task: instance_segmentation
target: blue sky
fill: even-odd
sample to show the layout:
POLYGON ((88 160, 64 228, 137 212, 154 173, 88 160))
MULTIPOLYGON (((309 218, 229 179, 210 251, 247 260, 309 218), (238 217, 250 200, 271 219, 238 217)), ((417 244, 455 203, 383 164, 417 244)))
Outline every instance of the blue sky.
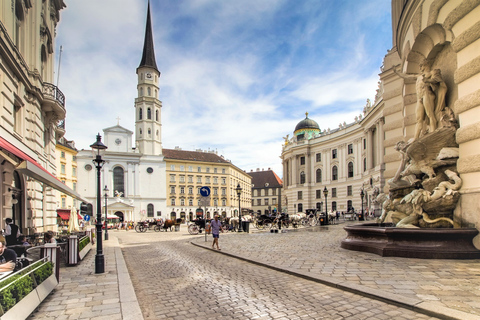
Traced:
MULTIPOLYGON (((390 0, 152 0, 151 4, 156 60, 160 73, 160 99, 162 103, 162 142, 164 148, 180 147, 184 150, 215 150, 238 167, 246 171, 271 168, 282 177, 280 154, 284 136, 292 134, 296 124, 305 118, 305 111, 322 129, 334 128, 345 121, 349 124, 362 111, 367 99, 374 100, 383 58, 391 46, 390 0)), ((117 124, 116 118, 120 117, 120 125, 134 131, 134 103, 137 80, 135 71, 141 61, 146 14, 147 0, 65 0, 67 8, 62 10, 56 38, 57 60, 55 81, 57 80, 59 46, 63 47, 58 85, 67 98, 66 138, 75 141, 77 149, 88 149, 98 131, 117 124)))

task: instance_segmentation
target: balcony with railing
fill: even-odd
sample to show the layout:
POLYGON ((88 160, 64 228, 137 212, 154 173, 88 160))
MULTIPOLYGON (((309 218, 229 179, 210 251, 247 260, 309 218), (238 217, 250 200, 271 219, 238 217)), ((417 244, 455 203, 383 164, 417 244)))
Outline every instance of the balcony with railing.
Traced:
POLYGON ((65 97, 63 93, 59 90, 57 86, 49 83, 43 83, 42 91, 44 99, 42 105, 42 109, 46 112, 54 112, 59 120, 64 119, 66 114, 65 103, 65 97))

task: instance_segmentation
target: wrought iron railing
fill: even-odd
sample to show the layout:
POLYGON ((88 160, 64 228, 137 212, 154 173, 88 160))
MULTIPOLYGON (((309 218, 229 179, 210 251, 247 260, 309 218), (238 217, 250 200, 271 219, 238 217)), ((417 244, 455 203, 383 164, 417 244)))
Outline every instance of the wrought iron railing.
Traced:
POLYGON ((44 83, 43 88, 43 94, 54 99, 58 102, 64 107, 65 107, 65 97, 63 93, 58 89, 58 87, 52 84, 48 83, 44 83))

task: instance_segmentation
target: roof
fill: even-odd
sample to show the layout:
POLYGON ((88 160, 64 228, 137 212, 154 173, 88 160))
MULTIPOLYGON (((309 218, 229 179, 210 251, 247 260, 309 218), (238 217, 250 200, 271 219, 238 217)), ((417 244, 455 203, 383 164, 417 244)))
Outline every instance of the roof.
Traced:
POLYGON ((150 67, 158 71, 155 58, 154 47, 152 27, 151 23, 150 6, 150 1, 148 2, 147 17, 144 44, 143 50, 142 57, 139 67, 150 67))
POLYGON ((225 160, 223 157, 217 155, 216 153, 208 152, 190 151, 174 149, 163 149, 163 153, 164 159, 177 160, 196 161, 201 162, 220 163, 224 163, 231 164, 230 161, 225 160))
POLYGON ((295 128, 294 132, 297 132, 298 130, 305 129, 315 129, 320 130, 320 128, 317 122, 313 120, 308 118, 308 113, 306 113, 306 118, 298 123, 296 127, 295 128))
POLYGON ((273 170, 267 170, 265 171, 261 171, 251 172, 247 173, 252 177, 252 182, 253 188, 263 188, 267 187, 266 184, 267 182, 269 188, 275 188, 282 187, 283 183, 282 179, 281 179, 277 176, 273 170))

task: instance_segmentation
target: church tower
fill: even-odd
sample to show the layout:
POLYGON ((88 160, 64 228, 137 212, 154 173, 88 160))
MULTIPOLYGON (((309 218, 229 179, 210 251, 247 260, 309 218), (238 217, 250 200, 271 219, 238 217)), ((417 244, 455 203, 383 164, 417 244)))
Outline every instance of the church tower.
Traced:
POLYGON ((150 1, 148 1, 147 17, 144 44, 142 58, 139 66, 136 71, 137 75, 137 97, 135 100, 135 126, 136 146, 141 154, 150 155, 162 155, 161 130, 161 112, 162 102, 158 99, 159 95, 159 85, 160 73, 157 68, 154 51, 154 47, 150 8, 150 1))

